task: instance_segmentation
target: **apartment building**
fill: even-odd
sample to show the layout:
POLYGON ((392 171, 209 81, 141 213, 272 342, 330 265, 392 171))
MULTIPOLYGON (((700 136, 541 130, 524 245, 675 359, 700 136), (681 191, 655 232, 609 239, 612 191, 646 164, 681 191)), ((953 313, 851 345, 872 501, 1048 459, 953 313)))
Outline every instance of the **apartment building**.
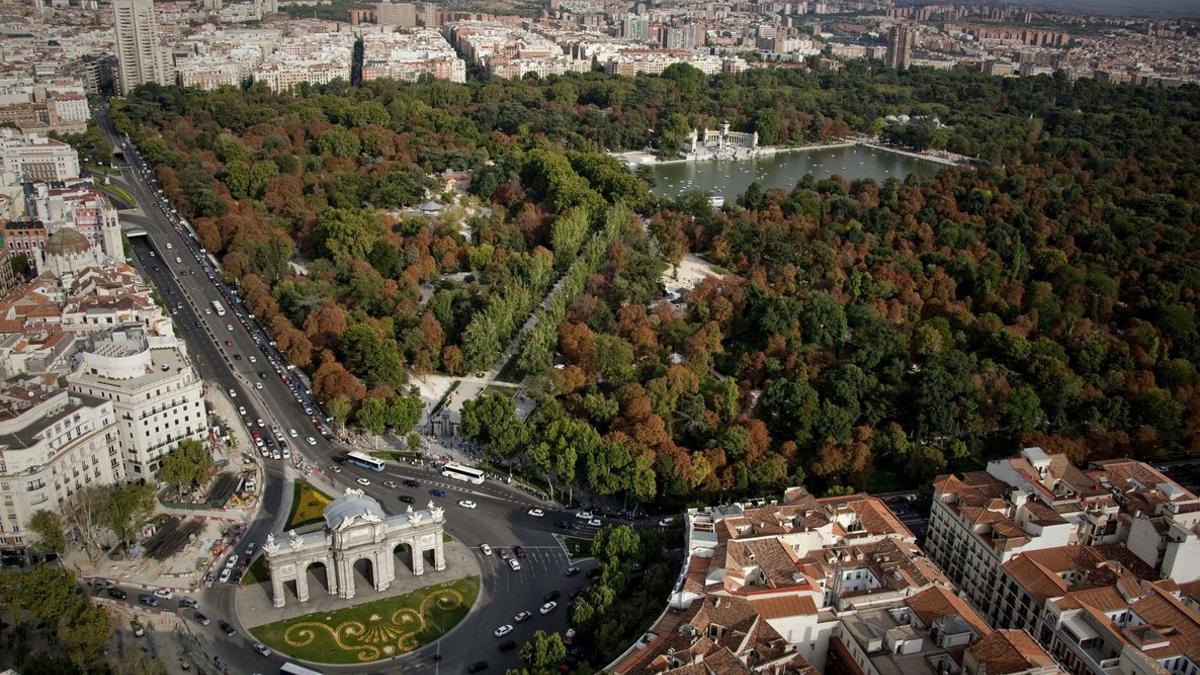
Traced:
POLYGON ((311 33, 305 32, 284 37, 270 55, 259 65, 252 70, 251 75, 254 81, 263 82, 274 91, 286 91, 304 83, 315 84, 328 84, 339 78, 350 81, 355 36, 348 32, 311 33))
POLYGON ((363 56, 362 79, 366 81, 383 78, 414 82, 424 75, 460 83, 465 82, 465 62, 460 59, 445 37, 433 29, 418 29, 401 32, 366 33, 363 37, 363 56))
POLYGON ((889 67, 901 70, 908 69, 912 61, 912 53, 915 48, 916 27, 908 24, 900 23, 891 27, 888 31, 888 41, 885 62, 889 67))
MULTIPOLYGON (((41 221, 49 235, 65 228, 73 230, 84 236, 91 248, 116 261, 124 261, 125 257, 121 232, 117 211, 103 191, 90 181, 76 180, 57 185, 41 183, 30 186, 26 191, 26 201, 33 211, 32 216, 41 221)), ((36 254, 37 270, 42 271, 45 262, 44 249, 36 254)))
POLYGON ((136 86, 146 83, 168 84, 167 67, 158 34, 158 25, 153 0, 114 0, 113 4, 116 51, 118 62, 118 83, 120 94, 127 95, 136 86))
POLYGON ((91 115, 83 85, 76 79, 63 79, 43 80, 27 77, 14 77, 0 80, 0 125, 16 127, 24 131, 34 131, 44 133, 81 133, 85 131, 91 115))
POLYGON ((47 137, 37 132, 26 132, 11 128, 0 128, 0 173, 16 177, 22 182, 51 181, 63 181, 79 177, 80 167, 78 154, 70 145, 47 137))
POLYGON ((114 404, 101 398, 69 392, 58 385, 55 377, 26 377, 0 384, 0 503, 0 544, 18 546, 29 544, 28 521, 39 510, 57 511, 74 492, 88 485, 110 485, 126 479, 114 404))
POLYGON ((152 477, 158 470, 162 457, 175 449, 180 441, 187 438, 203 440, 207 425, 202 383, 188 356, 178 347, 153 348, 142 327, 129 325, 92 335, 82 354, 79 366, 66 378, 71 391, 111 401, 118 417, 127 475, 132 479, 152 477))
POLYGON ((1196 534, 1200 513, 1200 500, 1153 467, 1134 460, 1115 460, 1095 463, 1086 470, 1074 467, 1064 455, 1048 455, 1039 448, 1026 448, 1016 457, 989 462, 986 471, 940 476, 934 481, 934 499, 925 548, 969 600, 990 622, 1019 622, 1020 614, 1004 596, 1007 573, 1042 559, 1032 553, 1047 549, 1091 547, 1095 556, 1119 566, 1171 578, 1182 584, 1200 578, 1200 535, 1196 534), (1023 553, 1025 560, 1008 564, 1023 553))

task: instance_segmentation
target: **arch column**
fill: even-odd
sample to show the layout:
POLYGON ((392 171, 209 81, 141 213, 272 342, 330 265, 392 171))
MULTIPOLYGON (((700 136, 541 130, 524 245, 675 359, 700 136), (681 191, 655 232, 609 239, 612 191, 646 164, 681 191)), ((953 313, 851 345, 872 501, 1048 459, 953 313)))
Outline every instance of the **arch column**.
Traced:
POLYGON ((419 547, 417 538, 413 538, 411 541, 411 545, 413 566, 413 574, 418 576, 424 574, 424 553, 425 549, 419 547))
POLYGON ((382 560, 386 560, 381 554, 381 548, 378 546, 370 557, 373 584, 376 591, 381 592, 387 589, 390 583, 390 579, 386 575, 387 563, 382 560))
POLYGON ((435 534, 434 557, 434 563, 436 571, 441 571, 445 569, 446 566, 444 552, 444 540, 441 530, 435 534))
POLYGON ((311 561, 303 566, 296 578, 298 600, 302 603, 307 602, 309 598, 309 589, 307 577, 308 566, 312 564, 311 561))
POLYGON ((286 602, 284 585, 285 581, 281 574, 271 574, 272 590, 272 597, 274 608, 281 608, 285 606, 286 602))
POLYGON ((335 561, 333 556, 327 556, 324 562, 324 566, 326 578, 326 586, 330 595, 337 595, 340 585, 338 581, 338 576, 335 567, 335 561))
POLYGON ((338 584, 339 591, 338 596, 344 599, 352 599, 355 595, 355 584, 353 570, 353 562, 341 555, 337 556, 336 565, 337 574, 339 579, 338 584))

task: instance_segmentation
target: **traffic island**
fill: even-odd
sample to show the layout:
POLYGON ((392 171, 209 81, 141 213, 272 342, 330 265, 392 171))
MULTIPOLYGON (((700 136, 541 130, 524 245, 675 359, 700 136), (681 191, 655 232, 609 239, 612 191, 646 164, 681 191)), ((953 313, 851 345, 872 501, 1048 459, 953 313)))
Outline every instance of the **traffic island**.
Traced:
POLYGON ((467 616, 479 595, 480 578, 473 576, 418 589, 403 595, 368 602, 335 610, 317 612, 252 628, 250 632, 259 640, 281 654, 309 662, 332 664, 359 664, 387 659, 413 651, 440 638, 467 616))

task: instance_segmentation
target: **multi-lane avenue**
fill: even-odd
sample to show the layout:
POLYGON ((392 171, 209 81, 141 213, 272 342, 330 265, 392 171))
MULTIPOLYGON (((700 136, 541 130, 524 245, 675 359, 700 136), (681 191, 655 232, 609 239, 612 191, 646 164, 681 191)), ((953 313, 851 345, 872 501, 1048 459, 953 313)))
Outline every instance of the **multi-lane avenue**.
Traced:
MULTIPOLYGON (((97 117, 114 142, 125 150, 121 181, 137 201, 138 210, 121 213, 124 226, 143 229, 147 236, 133 239, 131 260, 158 292, 170 312, 211 395, 232 394, 234 406, 245 406, 247 420, 259 420, 282 429, 293 452, 301 452, 310 466, 329 468, 348 448, 321 431, 326 422, 300 379, 272 346, 269 337, 241 305, 234 290, 223 283, 221 277, 184 222, 173 212, 138 153, 114 132, 103 107, 97 117), (221 303, 224 317, 213 310, 213 302, 221 303)), ((474 609, 449 639, 454 645, 431 645, 387 663, 375 664, 371 669, 392 672, 465 672, 469 664, 487 660, 490 672, 499 672, 518 663, 517 650, 501 652, 492 632, 520 611, 535 611, 548 591, 559 590, 564 597, 585 583, 585 574, 567 578, 562 573, 570 564, 555 534, 556 522, 581 522, 506 486, 489 481, 477 486, 444 478, 434 468, 412 465, 391 466, 382 474, 348 465, 329 478, 342 487, 355 486, 358 478, 369 478, 370 485, 362 488, 392 513, 403 511, 403 493, 424 504, 431 490, 442 490, 445 496, 432 499, 446 509, 448 531, 472 551, 481 568, 481 595, 474 609), (522 572, 513 572, 497 557, 482 554, 481 543, 496 548, 522 544, 529 556, 522 572), (420 489, 383 486, 385 479, 401 483, 405 478, 420 481, 420 489), (544 517, 532 517, 527 511, 534 505, 548 509, 544 517), (464 498, 478 503, 472 511, 456 506, 464 498)), ((215 655, 230 673, 274 672, 286 660, 277 655, 262 657, 250 649, 252 640, 237 616, 234 585, 217 583, 197 595, 201 611, 213 621, 209 626, 193 625, 209 656, 215 655), (226 620, 238 629, 237 637, 228 638, 217 626, 226 620)), ((252 541, 259 550, 268 533, 280 534, 290 508, 291 478, 285 461, 263 459, 265 475, 260 511, 233 550, 240 551, 252 541)), ((506 638, 520 644, 537 629, 566 630, 566 603, 556 612, 519 624, 506 638)), ((174 608, 177 600, 166 600, 162 605, 174 608)), ((362 669, 321 667, 327 671, 362 669)), ((595 531, 584 525, 583 537, 595 531)), ((180 610, 190 620, 193 610, 180 610)))

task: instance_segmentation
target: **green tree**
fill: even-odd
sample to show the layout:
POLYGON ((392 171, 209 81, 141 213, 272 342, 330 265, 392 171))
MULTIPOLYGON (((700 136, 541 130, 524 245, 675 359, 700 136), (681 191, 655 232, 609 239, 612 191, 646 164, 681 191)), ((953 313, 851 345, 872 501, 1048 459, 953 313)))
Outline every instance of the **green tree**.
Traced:
POLYGON ((558 667, 566 656, 566 647, 558 633, 537 630, 530 639, 521 648, 521 657, 534 674, 552 673, 557 672, 558 667))
POLYGON ((515 414, 516 408, 512 399, 495 393, 489 393, 463 404, 461 418, 461 431, 469 439, 488 444, 490 452, 500 457, 511 457, 517 449, 528 442, 529 433, 525 423, 517 419, 515 414))
POLYGON ((180 441, 175 449, 163 458, 158 475, 159 479, 179 491, 200 486, 206 482, 213 465, 210 453, 202 443, 194 439, 185 439, 180 441))
POLYGON ((341 127, 333 127, 322 133, 318 139, 318 146, 321 154, 342 158, 352 158, 359 155, 361 147, 358 137, 348 130, 341 127))
POLYGON ((44 552, 62 554, 66 548, 66 540, 62 520, 58 514, 47 510, 38 510, 30 518, 28 529, 38 535, 39 539, 35 547, 44 552))
POLYGON ((153 514, 155 498, 154 487, 149 484, 129 484, 112 487, 104 516, 105 522, 123 544, 127 545, 134 540, 141 525, 153 514))
POLYGON ((373 212, 362 209, 333 208, 322 212, 318 220, 317 241, 321 253, 333 260, 364 260, 376 241, 383 233, 383 228, 373 212))

